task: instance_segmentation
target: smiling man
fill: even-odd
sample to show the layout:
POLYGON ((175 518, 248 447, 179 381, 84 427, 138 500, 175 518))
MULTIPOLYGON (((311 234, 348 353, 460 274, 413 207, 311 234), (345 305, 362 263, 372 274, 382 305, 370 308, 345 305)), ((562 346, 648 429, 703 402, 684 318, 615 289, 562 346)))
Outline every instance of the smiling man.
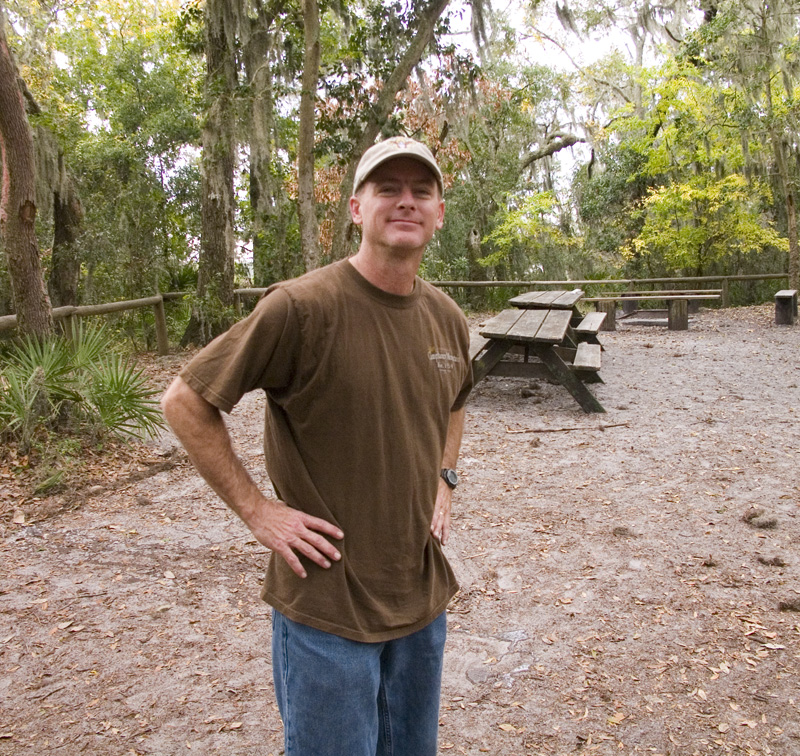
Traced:
POLYGON ((442 548, 449 538, 452 493, 464 419, 464 404, 472 384, 466 319, 449 297, 416 276, 425 249, 444 219, 442 171, 426 146, 412 139, 392 138, 371 147, 359 162, 350 206, 353 222, 361 228, 361 242, 356 255, 271 288, 250 316, 205 348, 184 369, 161 400, 165 415, 200 473, 272 553, 261 596, 273 607, 272 659, 276 696, 284 723, 286 756, 433 756, 437 749, 439 697, 446 627, 445 608, 458 587, 442 548), (245 392, 257 389, 266 391, 265 458, 275 497, 258 490, 234 451, 220 411, 229 412, 245 392))

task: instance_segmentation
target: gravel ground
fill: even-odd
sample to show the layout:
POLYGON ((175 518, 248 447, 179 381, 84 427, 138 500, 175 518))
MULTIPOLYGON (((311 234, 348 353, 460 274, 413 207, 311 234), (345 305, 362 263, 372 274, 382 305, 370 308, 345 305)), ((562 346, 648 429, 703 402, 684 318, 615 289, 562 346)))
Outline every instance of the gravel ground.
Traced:
MULTIPOLYGON (((456 754, 800 754, 800 536, 798 475, 800 392, 799 327, 774 326, 771 306, 700 312, 685 332, 620 323, 618 331, 603 334, 603 383, 592 387, 608 413, 587 416, 561 387, 492 377, 479 384, 469 405, 449 555, 463 588, 452 604, 442 701, 440 750, 456 754)), ((197 477, 168 433, 109 477, 43 500, 22 502, 0 522, 0 754, 201 754, 274 755, 281 753, 282 731, 272 692, 268 609, 257 596, 267 554, 197 477)), ((261 458, 262 398, 252 395, 235 410, 230 423, 237 445, 257 479, 267 486, 261 458)), ((148 358, 147 369, 162 386, 187 357, 148 358)))

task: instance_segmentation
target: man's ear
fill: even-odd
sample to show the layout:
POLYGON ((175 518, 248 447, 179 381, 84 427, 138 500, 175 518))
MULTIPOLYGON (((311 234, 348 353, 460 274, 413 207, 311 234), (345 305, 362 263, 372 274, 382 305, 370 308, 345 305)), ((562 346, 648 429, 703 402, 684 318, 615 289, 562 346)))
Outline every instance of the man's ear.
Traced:
POLYGON ((352 195, 349 201, 349 205, 351 216, 352 222, 356 225, 361 225, 362 221, 361 213, 360 208, 360 200, 356 195, 352 195))
POLYGON ((443 199, 441 199, 439 205, 436 227, 437 230, 443 227, 445 208, 445 203, 443 199))

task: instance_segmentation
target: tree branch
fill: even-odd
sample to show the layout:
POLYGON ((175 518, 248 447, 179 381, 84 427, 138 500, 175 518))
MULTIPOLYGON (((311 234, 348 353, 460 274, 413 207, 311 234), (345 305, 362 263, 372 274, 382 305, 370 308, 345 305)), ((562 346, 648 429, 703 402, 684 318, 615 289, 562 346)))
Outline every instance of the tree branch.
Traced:
POLYGON ((588 139, 572 134, 558 135, 545 146, 525 156, 522 160, 521 167, 523 171, 535 162, 551 155, 565 148, 572 146, 577 143, 586 143, 588 139))
POLYGON ((357 164, 363 154, 374 142, 387 118, 394 108, 397 94, 404 86, 409 76, 422 57, 433 36, 436 23, 448 5, 450 0, 432 0, 427 9, 421 13, 417 31, 407 50, 392 73, 384 84, 376 102, 370 109, 367 122, 361 135, 354 146, 349 165, 340 185, 340 197, 335 220, 331 253, 332 259, 338 259, 347 255, 347 249, 350 223, 349 212, 349 199, 353 189, 353 183, 357 164))

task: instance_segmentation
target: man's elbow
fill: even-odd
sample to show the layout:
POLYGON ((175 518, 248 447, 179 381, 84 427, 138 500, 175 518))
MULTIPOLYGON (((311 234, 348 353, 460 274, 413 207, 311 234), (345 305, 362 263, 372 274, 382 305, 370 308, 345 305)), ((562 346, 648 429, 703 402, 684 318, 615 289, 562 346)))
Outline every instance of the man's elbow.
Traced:
POLYGON ((162 396, 160 403, 163 415, 173 430, 181 423, 182 418, 197 413, 198 409, 198 403, 204 401, 182 378, 176 377, 162 396))

